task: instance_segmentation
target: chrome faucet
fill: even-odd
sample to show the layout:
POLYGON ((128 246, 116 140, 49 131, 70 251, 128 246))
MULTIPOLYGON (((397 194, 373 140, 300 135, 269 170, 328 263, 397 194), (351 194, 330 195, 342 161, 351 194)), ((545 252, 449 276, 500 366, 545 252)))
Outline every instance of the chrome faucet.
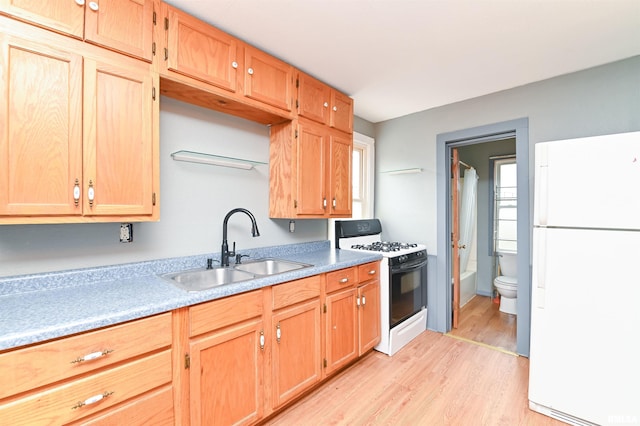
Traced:
POLYGON ((243 208, 236 208, 227 213, 224 219, 223 224, 223 239, 221 253, 221 266, 229 266, 229 257, 236 256, 235 250, 235 241, 233 244, 233 248, 231 252, 229 249, 227 239, 227 224, 230 217, 235 213, 240 212, 244 213, 249 216, 252 223, 252 227, 251 231, 253 237, 261 236, 260 235, 254 215, 248 210, 243 208))

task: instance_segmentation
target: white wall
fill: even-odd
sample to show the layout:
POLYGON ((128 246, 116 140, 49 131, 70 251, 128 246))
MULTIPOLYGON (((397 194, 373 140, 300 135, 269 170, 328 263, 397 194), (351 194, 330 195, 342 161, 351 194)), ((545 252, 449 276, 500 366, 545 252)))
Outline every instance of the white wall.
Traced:
POLYGON ((268 218, 268 165, 258 166, 251 171, 175 161, 169 155, 178 150, 193 150, 269 163, 269 130, 267 126, 162 97, 160 107, 160 167, 161 171, 160 194, 160 221, 153 223, 134 223, 134 241, 125 245, 119 242, 119 223, 92 224, 26 225, 0 225, 0 276, 5 276, 124 263, 154 259, 220 252, 223 218, 228 211, 237 207, 247 208, 256 216, 261 237, 251 238, 249 218, 242 214, 236 214, 229 220, 228 241, 236 241, 238 249, 260 247, 311 241, 326 240, 327 220, 297 220, 295 233, 288 233, 288 220, 273 220, 268 218))

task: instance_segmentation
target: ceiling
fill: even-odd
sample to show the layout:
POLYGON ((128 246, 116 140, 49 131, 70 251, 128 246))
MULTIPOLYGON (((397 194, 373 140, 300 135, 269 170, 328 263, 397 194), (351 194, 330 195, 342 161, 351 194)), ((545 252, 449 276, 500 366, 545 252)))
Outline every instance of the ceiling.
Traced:
POLYGON ((374 123, 487 94, 634 56, 640 55, 640 0, 207 0, 167 0, 170 4, 215 26, 295 66, 354 98, 354 115, 374 123))

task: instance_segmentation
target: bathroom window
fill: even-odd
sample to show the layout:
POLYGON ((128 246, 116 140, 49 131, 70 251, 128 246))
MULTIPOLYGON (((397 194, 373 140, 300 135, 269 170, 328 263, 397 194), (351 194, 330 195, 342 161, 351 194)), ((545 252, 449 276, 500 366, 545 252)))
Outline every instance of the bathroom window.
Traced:
POLYGON ((510 251, 517 251, 517 169, 515 156, 512 157, 502 158, 493 160, 494 180, 494 193, 493 248, 494 252, 503 250, 510 251))

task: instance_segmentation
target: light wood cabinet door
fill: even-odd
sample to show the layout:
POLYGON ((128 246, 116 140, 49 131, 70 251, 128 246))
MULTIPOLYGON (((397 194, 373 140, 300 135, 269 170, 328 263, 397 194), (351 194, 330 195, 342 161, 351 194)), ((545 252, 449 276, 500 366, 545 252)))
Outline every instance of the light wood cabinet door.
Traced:
MULTIPOLYGON (((152 58, 153 16, 153 0, 112 0, 106 1, 86 0, 85 9, 85 39, 90 42, 116 50, 151 62, 152 58)), ((68 0, 69 4, 76 8, 76 1, 68 0)))
POLYGON ((327 151, 326 147, 327 136, 323 126, 313 123, 299 122, 297 138, 297 185, 295 198, 297 202, 297 215, 305 215, 324 216, 327 209, 327 197, 325 183, 326 157, 327 151))
POLYGON ((83 38, 84 30, 84 11, 85 7, 83 4, 79 4, 74 0, 49 0, 45 1, 37 0, 0 0, 0 10, 16 18, 42 26, 81 39, 83 38))
POLYGON ((85 90, 83 163, 84 167, 84 215, 151 215, 153 211, 153 158, 154 154, 153 129, 155 119, 153 94, 154 80, 149 64, 137 61, 126 65, 111 61, 107 62, 86 58, 85 62, 84 79, 85 90))
POLYGON ((331 88, 318 80, 303 73, 299 73, 297 80, 297 114, 322 124, 328 125, 330 114, 331 88))
POLYGON ((114 0, 104 1, 49 0, 45 1, 29 0, 0 0, 0 10, 14 17, 60 33, 91 42, 150 62, 152 58, 153 12, 153 0, 114 0))
POLYGON ((168 71, 179 73, 233 92, 236 91, 240 58, 238 58, 238 40, 231 36, 177 9, 167 5, 168 17, 166 67, 168 71))
POLYGON ((331 94, 330 126, 337 129, 351 134, 353 131, 353 99, 337 91, 333 90, 331 94))
POLYGON ((329 198, 330 202, 330 216, 335 217, 351 217, 352 213, 352 153, 353 149, 352 136, 338 132, 332 132, 330 135, 329 152, 327 156, 329 160, 329 165, 327 172, 328 185, 330 192, 329 198))
POLYGON ((244 57, 245 61, 244 78, 244 92, 245 96, 290 112, 292 108, 293 76, 294 72, 292 66, 249 45, 245 45, 244 49, 245 53, 244 57))
POLYGON ((380 284, 379 280, 374 280, 363 285, 358 288, 358 313, 359 335, 359 355, 362 355, 379 343, 381 335, 380 322, 380 284))
POLYGON ((327 309, 325 326, 326 344, 326 351, 325 355, 326 363, 325 373, 330 374, 342 367, 354 359, 358 356, 358 315, 356 305, 357 289, 351 288, 333 293, 326 296, 326 305, 327 309))
POLYGON ((238 425, 255 423, 262 416, 264 399, 262 390, 264 357, 260 339, 263 328, 262 319, 255 319, 227 327, 211 334, 191 340, 190 347, 191 362, 189 379, 191 424, 198 425, 238 425))
POLYGON ((274 312, 272 320, 272 369, 273 407, 276 408, 290 400, 320 380, 321 376, 321 347, 320 302, 318 298, 274 312))
POLYGON ((0 216, 81 215, 80 192, 82 177, 82 56, 67 49, 38 44, 5 34, 1 34, 2 47, 0 66, 4 73, 0 86, 0 158, 2 162, 0 176, 0 216), (74 188, 78 188, 75 193, 78 197, 74 199, 74 188))

